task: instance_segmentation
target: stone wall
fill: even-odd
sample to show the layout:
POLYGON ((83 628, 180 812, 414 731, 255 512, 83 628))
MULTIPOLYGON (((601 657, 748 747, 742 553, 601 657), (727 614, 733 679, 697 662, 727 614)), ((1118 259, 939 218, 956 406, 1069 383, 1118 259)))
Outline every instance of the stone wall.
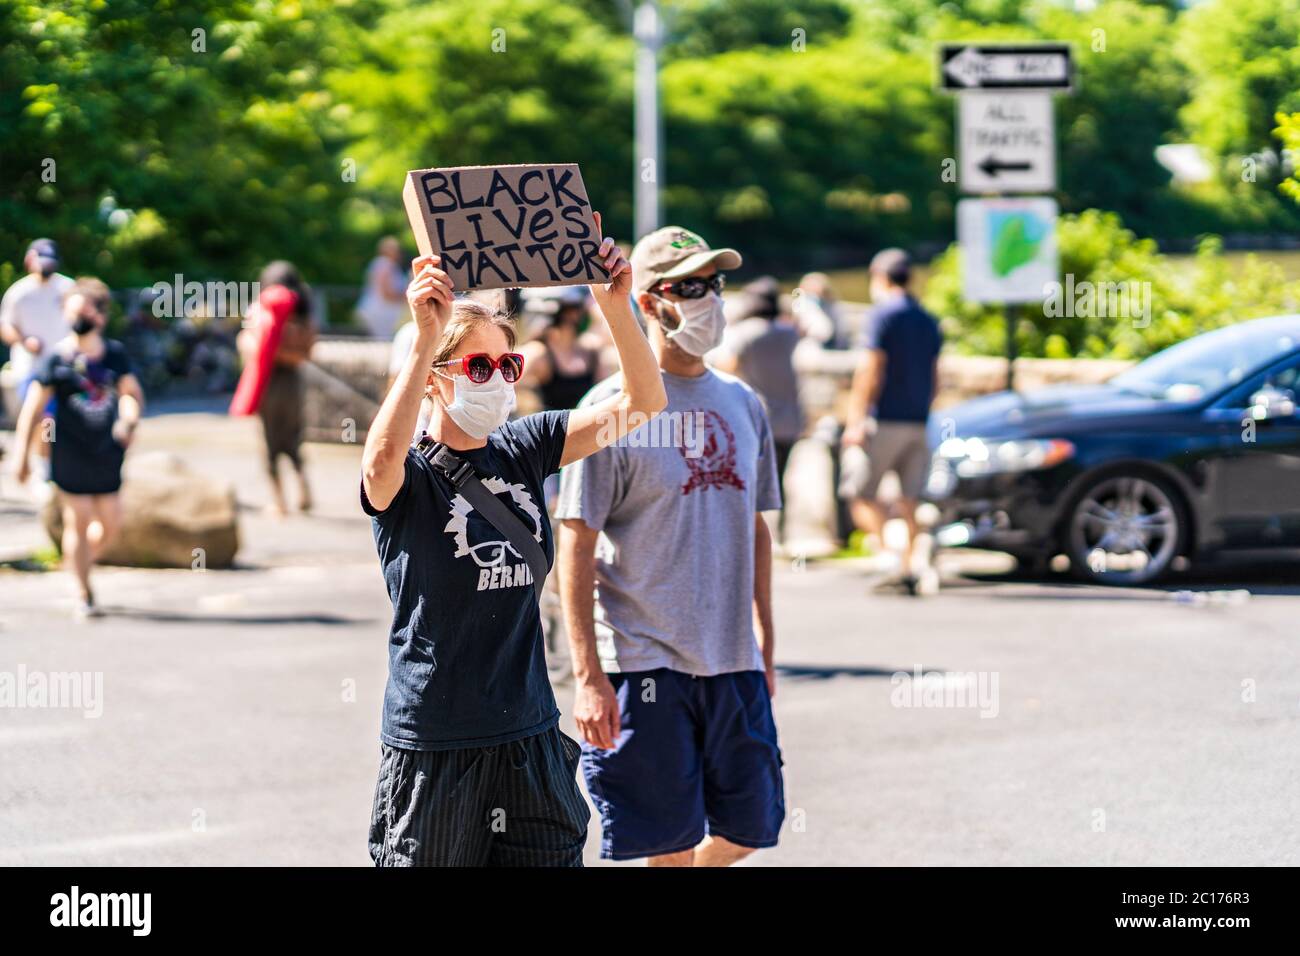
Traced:
MULTIPOLYGON (((362 441, 387 387, 388 343, 350 337, 338 337, 319 340, 310 365, 303 370, 307 383, 307 439, 313 441, 342 441, 350 422, 355 429, 355 441, 362 441)), ((795 357, 801 385, 801 395, 810 423, 829 413, 842 419, 858 351, 829 351, 801 346, 795 357)), ((943 355, 940 360, 940 388, 935 407, 944 408, 976 396, 1002 390, 1006 379, 1006 359, 992 356, 943 355)), ((1081 359, 1018 359, 1015 368, 1016 387, 1021 391, 1059 383, 1090 384, 1100 382, 1132 365, 1125 361, 1081 359)), ((521 396, 521 410, 533 405, 521 396)))
MULTIPOLYGON (((795 354, 795 365, 799 374, 801 397, 809 422, 829 413, 843 420, 851 380, 860 354, 857 350, 834 352, 803 346, 795 354)), ((948 407, 977 396, 1003 390, 1006 380, 1007 360, 1001 357, 953 355, 942 355, 939 364, 939 390, 935 408, 948 407)), ((1025 391, 1055 384, 1091 384, 1101 382, 1132 365, 1127 361, 1081 359, 1018 359, 1015 364, 1015 382, 1017 390, 1025 391)))
POLYGON ((362 442, 386 391, 390 348, 387 342, 354 337, 322 337, 316 344, 312 354, 312 361, 302 368, 306 389, 304 409, 306 429, 305 439, 309 441, 340 442, 352 440, 362 442))

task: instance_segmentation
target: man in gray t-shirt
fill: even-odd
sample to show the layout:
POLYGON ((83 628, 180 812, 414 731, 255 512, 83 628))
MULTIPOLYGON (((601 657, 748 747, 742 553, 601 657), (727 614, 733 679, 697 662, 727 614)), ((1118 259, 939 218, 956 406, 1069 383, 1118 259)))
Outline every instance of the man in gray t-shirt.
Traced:
MULTIPOLYGON (((618 443, 562 470, 556 518, 562 521, 557 561, 577 683, 574 716, 584 740, 582 766, 589 791, 603 819, 602 856, 615 859, 650 858, 651 865, 728 865, 760 847, 774 846, 784 815, 781 761, 771 709, 774 682, 771 604, 771 538, 761 513, 781 507, 773 438, 762 402, 749 385, 705 365, 702 356, 717 345, 723 329, 718 268, 737 268, 741 258, 732 250, 712 250, 690 231, 668 226, 642 239, 632 253, 633 288, 661 367, 669 402, 665 411, 618 443)), ((582 404, 598 402, 617 387, 612 379, 595 387, 582 404)))

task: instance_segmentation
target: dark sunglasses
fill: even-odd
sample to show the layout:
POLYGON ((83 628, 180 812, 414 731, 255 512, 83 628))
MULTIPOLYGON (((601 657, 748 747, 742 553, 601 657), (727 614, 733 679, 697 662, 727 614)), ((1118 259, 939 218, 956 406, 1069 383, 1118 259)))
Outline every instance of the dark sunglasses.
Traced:
POLYGON ((716 273, 710 277, 689 277, 670 283, 662 283, 659 290, 669 292, 684 299, 701 299, 711 292, 720 294, 725 286, 725 275, 721 273, 716 273))
POLYGON ((486 353, 474 353, 460 358, 433 364, 434 368, 453 366, 460 366, 460 371, 474 383, 481 384, 488 381, 495 370, 500 369, 504 380, 508 383, 515 383, 521 377, 524 365, 524 356, 518 353, 506 353, 496 360, 486 353))

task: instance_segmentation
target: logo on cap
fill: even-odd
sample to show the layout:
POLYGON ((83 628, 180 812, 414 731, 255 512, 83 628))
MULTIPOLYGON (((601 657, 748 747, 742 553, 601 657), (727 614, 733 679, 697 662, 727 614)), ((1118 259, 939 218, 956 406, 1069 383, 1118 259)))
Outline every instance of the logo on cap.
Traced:
POLYGON ((684 230, 680 230, 673 234, 675 238, 668 244, 672 247, 678 249, 688 249, 703 246, 703 241, 696 235, 684 230))

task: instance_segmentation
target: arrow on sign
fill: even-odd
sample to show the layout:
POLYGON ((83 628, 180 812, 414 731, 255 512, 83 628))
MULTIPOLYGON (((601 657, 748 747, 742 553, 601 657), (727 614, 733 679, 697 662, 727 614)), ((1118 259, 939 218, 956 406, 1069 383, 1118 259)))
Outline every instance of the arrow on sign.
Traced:
POLYGON ((996 178, 1000 172, 1005 171, 1010 172, 1014 171, 1027 172, 1033 168, 1031 163, 1027 161, 1021 161, 1007 162, 998 160, 996 156, 990 155, 983 160, 977 167, 992 178, 996 178))
POLYGON ((989 68, 988 61, 973 47, 967 47, 947 62, 944 67, 944 71, 955 81, 963 86, 976 86, 989 68))

